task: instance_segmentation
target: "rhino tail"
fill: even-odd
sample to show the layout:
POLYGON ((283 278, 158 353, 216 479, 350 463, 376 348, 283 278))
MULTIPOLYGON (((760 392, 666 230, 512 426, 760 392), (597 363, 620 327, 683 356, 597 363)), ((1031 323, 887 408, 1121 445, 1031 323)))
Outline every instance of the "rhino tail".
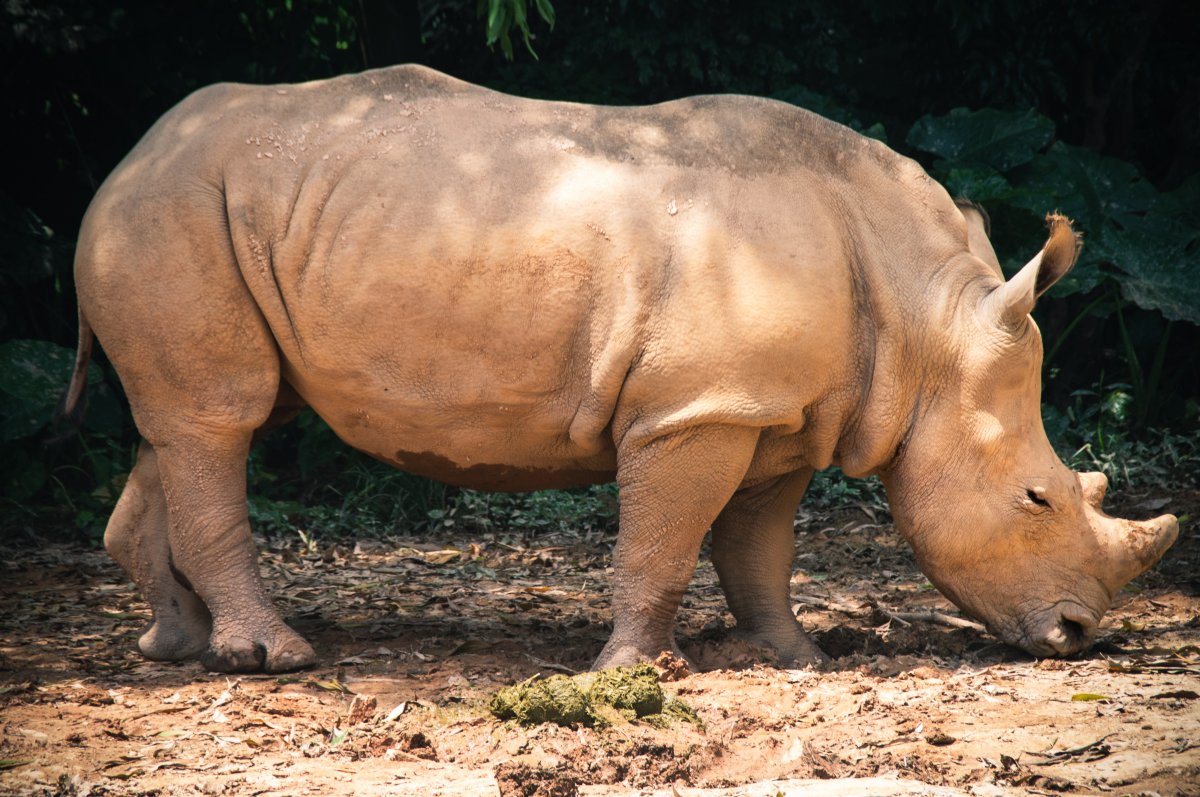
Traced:
POLYGON ((70 381, 55 413, 56 424, 66 426, 64 430, 56 434, 47 441, 51 445, 61 442, 72 435, 82 423, 87 403, 86 387, 88 370, 94 341, 94 333, 81 308, 78 314, 79 329, 75 361, 70 381))

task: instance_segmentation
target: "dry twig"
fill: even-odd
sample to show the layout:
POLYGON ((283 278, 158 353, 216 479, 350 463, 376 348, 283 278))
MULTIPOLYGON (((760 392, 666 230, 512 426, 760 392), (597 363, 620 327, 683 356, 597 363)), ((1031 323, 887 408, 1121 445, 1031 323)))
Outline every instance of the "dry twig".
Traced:
MULTIPOLYGON (((912 622, 921 622, 937 624, 951 627, 985 631, 985 627, 969 619, 957 617, 933 610, 903 612, 893 611, 873 603, 871 608, 877 609, 886 616, 904 625, 908 625, 912 622)), ((830 611, 835 611, 853 617, 865 617, 870 613, 862 607, 856 608, 814 597, 802 595, 792 597, 796 604, 793 611, 801 605, 813 606, 830 611)))

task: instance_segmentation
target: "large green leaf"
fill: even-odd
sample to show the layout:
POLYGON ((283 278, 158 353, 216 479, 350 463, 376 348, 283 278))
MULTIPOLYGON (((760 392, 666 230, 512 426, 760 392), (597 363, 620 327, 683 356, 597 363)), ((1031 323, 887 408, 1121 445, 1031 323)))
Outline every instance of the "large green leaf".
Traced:
POLYGON ((1161 196, 1143 216, 1126 217, 1120 227, 1113 226, 1105 234, 1113 265, 1128 276, 1120 280, 1122 295, 1140 307, 1160 311, 1166 318, 1200 324, 1200 227, 1193 218, 1199 211, 1200 178, 1195 178, 1178 191, 1161 196))
MULTIPOLYGON (((32 436, 42 430, 50 420, 69 381, 75 357, 74 351, 47 341, 33 340, 11 340, 0 345, 0 440, 6 442, 32 436)), ((89 385, 100 380, 98 369, 89 370, 89 385)))
POLYGON ((986 109, 971 111, 964 108, 957 108, 940 117, 927 115, 918 120, 910 130, 906 139, 908 144, 918 149, 960 164, 970 163, 986 165, 1002 173, 1028 162, 1053 138, 1055 130, 1054 122, 1032 110, 1020 113, 986 109))
POLYGON ((937 174, 939 180, 952 196, 965 198, 984 205, 1007 201, 1014 193, 1013 188, 1005 178, 989 166, 954 166, 937 174))
POLYGON ((1023 191, 1013 199, 1013 204, 1038 212, 1043 212, 1050 202, 1056 209, 1083 225, 1084 229, 1094 235, 1100 232, 1108 221, 1123 223, 1126 219, 1146 212, 1157 198, 1157 192, 1132 163, 1114 158, 1102 156, 1088 149, 1056 142, 1045 155, 1037 159, 1012 179, 1023 191))
POLYGON ((1090 291, 1106 278, 1103 267, 1120 259, 1114 250, 1123 228, 1136 224, 1156 201, 1157 192, 1132 164, 1118 159, 1101 156, 1090 150, 1056 142, 1046 153, 1010 175, 1015 190, 1009 201, 1012 205, 1040 215, 1050 210, 1057 210, 1075 221, 1077 229, 1083 234, 1084 246, 1080 259, 1070 274, 1055 286, 1054 293, 1059 296, 1090 291))

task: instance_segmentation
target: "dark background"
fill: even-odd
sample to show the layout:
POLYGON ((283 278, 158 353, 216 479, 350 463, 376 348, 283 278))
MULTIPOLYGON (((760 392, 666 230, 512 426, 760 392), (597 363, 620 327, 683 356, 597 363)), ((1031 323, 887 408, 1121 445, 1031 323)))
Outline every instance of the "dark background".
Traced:
MULTIPOLYGON (((0 17, 0 75, 5 153, 0 179, 0 471, 0 528, 34 534, 52 525, 96 535, 127 471, 136 439, 115 376, 97 356, 87 420, 79 432, 54 426, 51 412, 66 379, 76 331, 71 265, 78 224, 97 186, 157 117, 193 90, 216 81, 292 82, 404 62, 421 62, 467 80, 521 95, 616 104, 649 103, 697 93, 736 92, 778 97, 851 125, 918 159, 953 191, 984 203, 991 214, 997 252, 1008 269, 1023 263, 1044 240, 1041 215, 1059 208, 1075 218, 1088 243, 1075 274, 1038 307, 1047 347, 1046 426, 1062 452, 1112 466, 1135 446, 1196 445, 1200 376, 1200 2, 985 2, 802 0, 556 2, 553 29, 531 5, 527 10, 533 55, 523 44, 521 28, 488 13, 525 8, 525 0, 332 0, 188 1, 8 0, 0 17), (512 59, 486 41, 498 33, 510 35, 512 59)), ((251 459, 251 482, 276 498, 261 515, 348 496, 381 473, 340 449, 320 422, 307 416, 251 459)), ((406 518, 440 518, 454 493, 410 479, 387 489, 415 507, 406 518)))

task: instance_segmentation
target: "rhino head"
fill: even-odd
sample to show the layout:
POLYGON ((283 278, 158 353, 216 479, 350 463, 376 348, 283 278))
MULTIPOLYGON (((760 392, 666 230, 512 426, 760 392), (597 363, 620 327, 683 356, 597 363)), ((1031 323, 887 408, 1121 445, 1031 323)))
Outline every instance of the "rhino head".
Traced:
POLYGON ((1117 591, 1159 559, 1177 537, 1177 520, 1171 514, 1140 522, 1106 516, 1101 507, 1108 481, 1102 473, 1074 473, 1057 457, 1045 435, 1040 412, 1042 349, 1040 333, 1030 314, 1038 297, 1066 273, 1076 260, 1079 244, 1067 218, 1050 216, 1050 237, 1045 247, 1016 276, 1005 282, 982 231, 971 234, 972 250, 987 262, 993 274, 964 289, 930 344, 940 350, 938 373, 928 373, 909 433, 895 460, 882 475, 898 527, 911 544, 922 570, 946 596, 1007 643, 1039 656, 1069 655, 1087 647, 1117 591))

